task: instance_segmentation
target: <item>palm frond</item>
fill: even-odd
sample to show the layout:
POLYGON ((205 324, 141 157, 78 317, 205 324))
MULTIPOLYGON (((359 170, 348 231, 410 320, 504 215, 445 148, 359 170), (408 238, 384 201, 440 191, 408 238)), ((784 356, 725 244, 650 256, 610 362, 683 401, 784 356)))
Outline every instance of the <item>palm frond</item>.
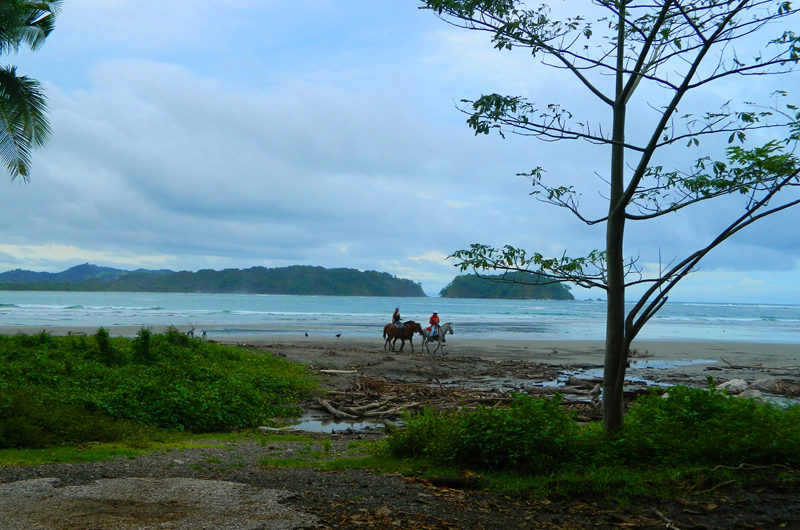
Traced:
POLYGON ((50 126, 46 114, 47 108, 41 85, 38 81, 24 76, 17 76, 15 66, 0 67, 0 157, 6 165, 12 181, 19 177, 28 182, 31 162, 31 148, 43 146, 50 134, 50 126))
POLYGON ((0 4, 0 54, 18 50, 22 43, 34 50, 41 46, 54 28, 56 15, 61 11, 61 0, 40 0, 36 1, 16 0, 3 0, 0 4))

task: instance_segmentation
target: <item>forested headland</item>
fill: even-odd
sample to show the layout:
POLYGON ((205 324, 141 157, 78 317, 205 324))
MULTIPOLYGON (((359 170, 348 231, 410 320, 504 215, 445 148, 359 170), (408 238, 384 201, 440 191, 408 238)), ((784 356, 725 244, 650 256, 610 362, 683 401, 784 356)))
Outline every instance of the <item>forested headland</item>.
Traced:
POLYGON ((219 271, 207 269, 196 271, 142 270, 130 271, 84 264, 59 273, 52 273, 17 270, 0 273, 0 290, 152 292, 214 293, 359 296, 425 297, 420 284, 407 279, 398 278, 387 273, 343 268, 328 269, 314 266, 293 266, 277 268, 254 267, 246 269, 226 269, 219 271))
MULTIPOLYGON (((419 283, 383 272, 299 265, 275 268, 257 267, 238 269, 183 271, 138 269, 131 271, 85 263, 57 273, 41 272, 17 269, 0 273, 0 290, 59 291, 217 293, 301 295, 426 297, 419 283)), ((505 276, 458 275, 440 292, 440 296, 450 298, 541 299, 574 300, 567 285, 555 283, 543 276, 529 273, 511 273, 505 276)))
POLYGON ((569 291, 569 287, 561 283, 553 282, 545 277, 534 273, 515 272, 503 275, 487 276, 479 276, 474 274, 457 276, 449 285, 440 291, 440 296, 448 298, 476 298, 499 299, 540 299, 573 300, 573 296, 569 291))

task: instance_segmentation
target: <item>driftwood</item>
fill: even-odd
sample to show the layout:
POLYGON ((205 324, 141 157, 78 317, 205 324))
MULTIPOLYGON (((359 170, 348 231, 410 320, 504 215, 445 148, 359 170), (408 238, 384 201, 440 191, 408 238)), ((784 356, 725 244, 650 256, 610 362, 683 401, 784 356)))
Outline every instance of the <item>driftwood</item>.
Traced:
MULTIPOLYGON (((316 407, 336 418, 352 420, 373 420, 392 421, 400 418, 404 412, 418 410, 424 407, 428 407, 444 411, 457 411, 474 410, 478 408, 497 408, 507 406, 514 399, 509 393, 483 388, 467 388, 441 385, 435 382, 431 384, 415 383, 394 383, 379 377, 359 377, 348 390, 335 390, 327 392, 324 397, 317 400, 316 407)), ((595 421, 601 417, 601 409, 597 400, 591 400, 591 389, 575 388, 575 393, 581 396, 576 400, 564 400, 560 406, 575 412, 579 421, 595 421)), ((551 393, 555 391, 565 393, 563 388, 548 388, 541 391, 551 393)), ((533 393, 534 388, 527 388, 526 393, 533 393)))
POLYGON ((325 369, 321 369, 317 371, 321 372, 319 373, 330 374, 334 374, 338 375, 345 374, 357 374, 359 370, 347 370, 325 369))
POLYGON ((738 369, 746 369, 763 368, 763 365, 761 363, 757 364, 745 365, 738 365, 730 362, 725 359, 720 357, 721 360, 727 364, 729 368, 738 369))
POLYGON ((335 408, 331 405, 325 400, 320 398, 318 401, 325 409, 336 417, 341 418, 358 419, 358 416, 346 413, 335 408))
POLYGON ((393 383, 381 378, 371 378, 361 377, 347 390, 331 391, 317 401, 320 408, 337 418, 356 419, 382 419, 386 420, 397 419, 406 411, 418 410, 425 406, 443 410, 467 410, 482 407, 504 407, 514 399, 507 393, 478 388, 461 388, 445 387, 440 384, 428 385, 420 383, 393 383))
POLYGON ((277 427, 259 426, 258 428, 261 432, 265 433, 272 432, 282 432, 295 429, 294 428, 294 426, 277 427))

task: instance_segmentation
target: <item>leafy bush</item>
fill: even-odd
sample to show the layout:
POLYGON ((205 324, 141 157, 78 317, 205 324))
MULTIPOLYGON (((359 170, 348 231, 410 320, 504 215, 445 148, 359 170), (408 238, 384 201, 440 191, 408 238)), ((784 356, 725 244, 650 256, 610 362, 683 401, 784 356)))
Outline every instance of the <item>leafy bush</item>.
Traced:
POLYGON ((555 471, 585 475, 588 470, 609 470, 614 477, 623 469, 710 467, 718 465, 735 466, 744 463, 766 466, 776 464, 800 466, 800 406, 783 408, 753 400, 734 398, 713 389, 705 390, 680 386, 669 389, 667 398, 655 393, 638 399, 628 412, 622 431, 608 437, 599 424, 578 425, 568 413, 560 408, 558 399, 544 400, 518 395, 508 408, 445 413, 428 410, 406 417, 406 426, 390 433, 386 445, 388 452, 395 457, 424 459, 429 463, 493 471, 514 471, 523 474, 544 474, 555 471))
POLYGON ((559 408, 560 396, 546 401, 519 394, 509 407, 497 409, 484 408, 462 413, 436 413, 430 410, 407 418, 407 427, 390 435, 387 448, 396 456, 419 455, 442 463, 472 469, 514 470, 524 473, 537 473, 551 470, 575 457, 580 437, 578 425, 570 414, 559 408))
POLYGON ((145 364, 151 364, 155 359, 154 353, 151 349, 151 338, 152 334, 150 329, 142 327, 137 334, 137 337, 133 341, 133 356, 134 362, 145 364))
POLYGON ((607 459, 632 464, 673 464, 735 465, 743 462, 760 465, 781 464, 800 465, 800 405, 785 409, 751 399, 734 398, 714 389, 706 390, 677 386, 669 389, 666 398, 657 393, 642 397, 632 407, 627 415, 622 431, 608 448, 607 459))
POLYGON ((95 333, 94 338, 98 359, 104 364, 108 366, 116 364, 121 364, 125 362, 121 353, 113 344, 110 336, 107 330, 101 327, 95 333))
POLYGON ((179 338, 173 333, 155 334, 143 329, 135 339, 109 337, 104 329, 92 337, 52 337, 47 334, 0 336, 0 363, 4 372, 0 382, 0 447, 41 447, 56 443, 113 440, 127 435, 135 425, 203 432, 256 426, 273 417, 295 415, 298 410, 296 402, 309 392, 311 385, 306 368, 272 356, 188 338, 179 338))
POLYGON ((403 429, 391 430, 387 440, 387 449, 393 455, 400 458, 413 457, 427 459, 433 461, 445 462, 452 457, 453 438, 456 434, 458 425, 461 420, 460 416, 452 412, 443 412, 430 408, 426 408, 415 414, 405 413, 404 418, 406 425, 403 429))
POLYGON ((42 396, 38 396, 28 390, 19 390, 13 393, 5 393, 3 403, 0 407, 0 448, 12 447, 39 448, 77 441, 94 441, 103 442, 138 439, 146 428, 122 421, 116 421, 106 416, 60 403, 42 396))
POLYGON ((163 334, 164 339, 169 343, 173 345, 178 346, 184 347, 188 346, 190 342, 190 338, 175 327, 171 325, 167 328, 163 334))

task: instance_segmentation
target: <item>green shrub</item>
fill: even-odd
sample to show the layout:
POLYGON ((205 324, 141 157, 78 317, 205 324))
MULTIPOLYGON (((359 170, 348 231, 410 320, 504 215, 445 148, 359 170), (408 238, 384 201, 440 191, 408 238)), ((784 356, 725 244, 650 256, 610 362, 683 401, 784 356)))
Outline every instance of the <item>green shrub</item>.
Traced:
POLYGON ((414 457, 443 462, 448 461, 452 455, 453 437, 461 420, 459 415, 453 412, 443 412, 428 407, 414 414, 406 413, 403 417, 406 426, 403 428, 391 430, 386 442, 389 453, 400 458, 414 457))
POLYGON ((183 333, 174 326, 170 325, 165 331, 163 335, 164 339, 170 344, 175 346, 186 347, 189 345, 191 339, 187 335, 183 333))
POLYGON ((117 364, 121 364, 125 362, 123 354, 114 345, 107 330, 101 327, 95 332, 94 339, 97 357, 104 365, 109 366, 117 364))
POLYGON ((108 442, 139 438, 143 428, 129 422, 117 421, 98 413, 67 405, 36 394, 26 389, 20 389, 13 393, 2 393, 0 412, 0 448, 41 448, 53 445, 81 442, 108 442))
POLYGON ((677 386, 669 389, 667 398, 655 393, 641 398, 631 407, 626 417, 623 429, 608 447, 606 458, 631 465, 670 464, 735 465, 746 463, 764 465, 777 464, 800 465, 800 407, 796 406, 786 409, 752 399, 734 398, 714 389, 706 390, 677 386))
POLYGON ((514 470, 523 473, 539 473, 552 470, 563 464, 573 461, 577 454, 579 435, 578 425, 569 413, 559 408, 560 396, 547 400, 520 395, 506 408, 479 408, 473 411, 458 413, 439 413, 428 411, 407 418, 407 426, 390 435, 387 446, 392 454, 400 457, 415 455, 446 464, 471 469, 514 470))
POLYGON ((513 471, 523 474, 544 474, 556 471, 583 474, 592 469, 684 469, 688 467, 738 466, 743 463, 766 466, 779 464, 797 467, 800 463, 800 405, 784 408, 750 399, 734 398, 713 389, 705 390, 679 386, 668 389, 668 398, 656 393, 639 398, 630 409, 620 432, 608 437, 598 422, 579 427, 572 417, 558 406, 559 399, 544 400, 518 395, 509 407, 456 413, 427 410, 406 417, 406 426, 390 432, 386 444, 387 451, 394 457, 423 459, 434 464, 493 471, 513 471))
POLYGON ((50 444, 87 441, 110 441, 126 434, 133 424, 204 432, 256 426, 273 417, 298 414, 297 401, 305 397, 312 386, 306 367, 271 356, 191 339, 185 342, 173 334, 153 334, 143 329, 136 338, 110 338, 103 329, 92 338, 35 336, 0 336, 0 365, 4 368, 0 381, 0 447, 42 447, 50 444))
POLYGON ((133 341, 133 356, 134 362, 142 364, 150 364, 156 359, 151 348, 151 341, 152 333, 149 328, 141 327, 137 334, 137 336, 133 341))

